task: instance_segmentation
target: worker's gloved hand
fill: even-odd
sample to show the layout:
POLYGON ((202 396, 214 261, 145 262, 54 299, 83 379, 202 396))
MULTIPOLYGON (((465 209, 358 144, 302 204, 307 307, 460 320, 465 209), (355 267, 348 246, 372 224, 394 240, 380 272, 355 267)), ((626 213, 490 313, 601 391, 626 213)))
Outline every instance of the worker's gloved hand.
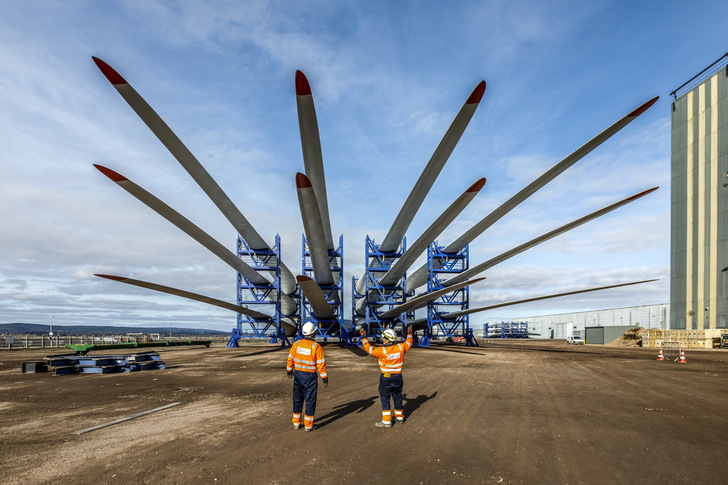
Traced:
POLYGON ((360 332, 360 334, 363 338, 366 334, 366 333, 364 329, 363 328, 360 332))
POLYGON ((412 328, 413 327, 409 326, 407 332, 408 335, 411 335, 413 332, 412 328))
POLYGON ((323 381, 324 387, 327 388, 328 386, 328 378, 324 378, 323 381))
POLYGON ((293 378, 293 371, 287 371, 288 378, 293 378))

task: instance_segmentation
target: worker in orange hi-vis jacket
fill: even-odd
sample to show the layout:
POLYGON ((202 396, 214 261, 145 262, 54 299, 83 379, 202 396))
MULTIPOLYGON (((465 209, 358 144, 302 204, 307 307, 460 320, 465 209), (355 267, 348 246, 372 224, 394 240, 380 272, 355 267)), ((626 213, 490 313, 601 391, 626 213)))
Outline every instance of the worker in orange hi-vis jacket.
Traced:
POLYGON ((379 387, 382 410, 382 420, 376 423, 376 427, 389 428, 393 425, 390 403, 390 395, 394 403, 394 415, 398 423, 403 423, 404 419, 402 399, 403 380, 402 373, 404 355, 413 344, 412 331, 410 326, 406 341, 402 343, 394 343, 397 338, 396 333, 391 328, 383 331, 384 347, 374 347, 367 340, 365 330, 360 331, 362 338, 361 342, 365 351, 378 358, 381 372, 379 387))
POLYGON ((314 418, 317 396, 318 381, 317 370, 323 381, 324 387, 328 387, 328 379, 323 351, 321 346, 314 341, 317 326, 307 321, 302 330, 304 338, 295 342, 291 348, 287 360, 287 373, 289 378, 293 378, 293 429, 300 429, 302 425, 302 416, 304 401, 306 406, 303 418, 304 431, 312 431, 314 427, 314 418))

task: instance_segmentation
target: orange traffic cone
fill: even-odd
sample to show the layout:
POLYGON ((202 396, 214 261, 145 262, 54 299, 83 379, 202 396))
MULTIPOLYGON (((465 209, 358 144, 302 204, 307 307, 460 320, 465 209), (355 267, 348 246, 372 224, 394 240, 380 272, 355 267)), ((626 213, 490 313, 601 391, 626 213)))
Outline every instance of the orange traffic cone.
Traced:
POLYGON ((665 360, 665 356, 664 358, 662 350, 660 347, 658 354, 657 360, 660 361, 665 360))
POLYGON ((680 355, 678 363, 686 363, 685 355, 683 350, 681 348, 680 353, 680 355))

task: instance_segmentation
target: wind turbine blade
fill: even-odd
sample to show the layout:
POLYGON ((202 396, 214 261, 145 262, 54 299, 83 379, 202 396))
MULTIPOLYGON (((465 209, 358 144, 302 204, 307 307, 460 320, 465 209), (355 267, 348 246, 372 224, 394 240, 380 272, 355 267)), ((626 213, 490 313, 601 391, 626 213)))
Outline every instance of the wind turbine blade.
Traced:
POLYGON ((413 244, 409 246, 405 252, 390 268, 385 275, 380 278, 380 284, 387 286, 396 284, 416 260, 439 235, 462 211, 473 199, 486 183, 486 178, 481 178, 473 184, 450 205, 431 225, 413 244))
POLYGON ((380 246, 381 251, 396 251, 420 206, 455 147, 477 108, 483 96, 486 86, 485 81, 481 81, 472 92, 452 123, 421 174, 380 246))
MULTIPOLYGON (((442 250, 447 253, 457 253, 481 234, 488 228, 529 197, 534 193, 578 161, 630 123, 654 104, 660 97, 654 97, 613 124, 551 168, 489 214, 450 244, 442 250)), ((410 281, 418 285, 411 288, 423 285, 427 277, 427 268, 423 265, 409 276, 410 281)))
MULTIPOLYGON (((220 300, 187 291, 144 281, 119 276, 99 274, 94 275, 107 279, 135 286, 173 295, 200 302, 226 309, 258 319, 269 321, 273 318, 273 314, 263 313, 238 305, 233 304, 220 300)), ((296 334, 297 329, 295 325, 289 321, 281 321, 281 327, 288 337, 296 334)))
POLYGON ((546 184, 582 158, 630 123, 655 103, 660 97, 654 97, 613 124, 540 176, 479 222, 445 248, 444 252, 455 253, 461 250, 494 223, 546 184))
MULTIPOLYGON (((101 165, 93 164, 96 168, 122 188, 187 234, 254 284, 265 285, 271 284, 266 278, 239 258, 235 254, 179 213, 147 191, 122 175, 101 165)), ((287 315, 292 314, 295 310, 296 304, 288 295, 281 294, 281 312, 287 315)), ((276 292, 271 292, 271 299, 277 299, 276 292)))
POLYGON ((314 103, 310 85, 306 77, 301 71, 297 70, 295 76, 296 98, 305 172, 311 183, 316 196, 324 233, 327 251, 335 249, 330 223, 322 153, 319 133, 314 103))
POLYGON ((317 201, 315 192, 310 180, 303 173, 296 173, 296 180, 297 192, 301 214, 312 263, 315 279, 318 284, 325 285, 334 285, 334 278, 328 254, 321 215, 319 211, 320 207, 317 201))
POLYGON ((446 281, 444 285, 451 285, 469 279, 494 266, 541 243, 577 227, 596 218, 606 214, 629 203, 639 199, 659 188, 655 187, 647 190, 624 199, 569 223, 534 239, 476 266, 469 269, 446 281))
POLYGON ((171 287, 125 277, 102 274, 95 274, 95 276, 131 285, 186 298, 230 310, 258 319, 267 319, 273 317, 272 312, 269 314, 249 309, 249 308, 227 302, 202 295, 171 287))
POLYGON ((447 313, 440 315, 444 319, 454 319, 466 315, 498 308, 554 298, 590 292, 603 290, 620 287, 641 284, 656 281, 658 279, 645 280, 633 282, 612 285, 592 288, 572 291, 518 300, 479 307, 461 311, 447 313))
POLYGON ((233 253, 190 221, 159 199, 144 189, 122 175, 104 166, 93 164, 97 169, 133 196, 173 224, 198 242, 229 265, 242 274, 250 281, 256 284, 269 284, 268 280, 240 259, 233 253))
POLYGON ((317 318, 330 320, 335 319, 335 315, 334 315, 324 293, 316 282, 310 277, 304 275, 300 275, 296 277, 299 286, 310 304, 314 314, 317 318))
POLYGON ((485 279, 486 278, 478 278, 464 282, 428 293, 419 296, 408 300, 404 303, 397 305, 393 308, 380 314, 379 317, 386 319, 391 319, 396 317, 405 312, 425 306, 429 302, 445 294, 458 290, 462 288, 476 283, 485 279))
MULTIPOLYGON (((200 163, 177 136, 153 109, 117 71, 100 59, 92 57, 97 66, 122 97, 209 197, 240 235, 254 250, 269 250, 270 247, 241 213, 234 204, 200 163)), ((296 288, 294 277, 290 270, 281 263, 281 284, 283 293, 292 294, 296 288)))
POLYGON ((410 321, 407 322, 408 326, 408 327, 412 327, 413 331, 418 331, 423 329, 427 327, 428 319, 426 318, 421 318, 410 321))

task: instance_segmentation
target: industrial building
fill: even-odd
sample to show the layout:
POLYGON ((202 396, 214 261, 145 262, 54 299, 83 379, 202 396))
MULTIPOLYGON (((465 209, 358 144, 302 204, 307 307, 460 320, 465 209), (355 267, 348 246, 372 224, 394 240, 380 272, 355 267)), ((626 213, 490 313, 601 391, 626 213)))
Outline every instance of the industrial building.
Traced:
POLYGON ((726 289, 728 274, 728 229, 726 222, 728 207, 728 83, 728 53, 673 92, 671 140, 671 242, 670 329, 696 330, 728 328, 728 306, 726 300, 726 289))
MULTIPOLYGON (((617 337, 629 329, 638 326, 646 328, 664 330, 669 329, 670 315, 670 303, 657 304, 611 309, 514 318, 513 322, 526 322, 529 338, 546 338, 565 339, 570 336, 585 336, 587 329, 603 328, 604 342, 592 342, 596 343, 605 343, 614 339, 609 339, 610 334, 617 337)), ((478 330, 478 336, 482 336, 483 328, 478 330)))

